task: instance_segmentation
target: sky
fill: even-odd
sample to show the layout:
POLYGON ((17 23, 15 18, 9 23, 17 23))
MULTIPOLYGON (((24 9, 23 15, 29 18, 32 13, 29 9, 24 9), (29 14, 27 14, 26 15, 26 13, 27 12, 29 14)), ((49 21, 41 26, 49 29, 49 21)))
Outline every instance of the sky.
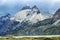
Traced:
POLYGON ((60 0, 0 0, 0 16, 6 15, 8 13, 12 14, 10 15, 15 15, 16 13, 20 11, 21 8, 27 5, 30 5, 28 6, 33 7, 35 5, 38 7, 42 14, 43 13, 45 15, 55 14, 53 13, 57 11, 56 10, 60 8, 60 0))

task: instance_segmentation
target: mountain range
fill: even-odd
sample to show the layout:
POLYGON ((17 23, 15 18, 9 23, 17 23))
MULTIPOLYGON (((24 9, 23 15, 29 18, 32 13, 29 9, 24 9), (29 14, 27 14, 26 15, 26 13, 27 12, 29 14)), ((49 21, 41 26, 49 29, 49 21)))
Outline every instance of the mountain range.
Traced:
POLYGON ((60 14, 60 9, 58 9, 52 17, 50 17, 46 18, 40 11, 36 5, 31 8, 28 6, 23 7, 23 8, 12 17, 11 17, 9 13, 7 15, 0 17, 0 36, 7 36, 11 35, 16 36, 31 35, 60 35, 60 26, 59 28, 60 24, 60 16, 59 18, 60 14))

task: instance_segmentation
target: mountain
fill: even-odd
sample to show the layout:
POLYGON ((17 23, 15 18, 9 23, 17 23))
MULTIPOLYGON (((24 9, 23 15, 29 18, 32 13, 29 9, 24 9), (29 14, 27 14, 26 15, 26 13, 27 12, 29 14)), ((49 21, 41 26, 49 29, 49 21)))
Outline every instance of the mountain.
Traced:
MULTIPOLYGON (((59 13, 55 13, 53 16, 53 17, 48 18, 41 21, 40 20, 35 23, 32 24, 27 26, 23 29, 17 32, 15 35, 17 34, 22 35, 60 35, 60 24, 59 13), (58 15, 57 17, 55 16, 58 15)), ((31 20, 35 21, 33 20, 37 17, 35 16, 34 15, 35 18, 31 17, 34 18, 31 20)), ((35 11, 36 11, 36 10, 35 9, 35 11)), ((59 10, 59 12, 60 12, 60 11, 59 10)), ((39 18, 40 18, 40 17, 39 16, 39 18)))
POLYGON ((27 20, 31 22, 33 22, 33 23, 39 20, 40 21, 44 20, 45 18, 44 15, 42 15, 42 13, 40 13, 39 9, 36 6, 34 6, 31 9, 30 8, 26 8, 26 9, 20 11, 18 13, 16 13, 16 15, 10 19, 12 19, 13 18, 13 20, 19 21, 19 22, 22 22, 24 19, 26 22, 27 20), (33 21, 35 21, 33 22, 33 21))
POLYGON ((35 4, 32 8, 32 10, 37 10, 37 13, 41 13, 40 12, 37 6, 35 4))
POLYGON ((54 25, 58 25, 56 24, 60 23, 60 7, 55 13, 53 16, 54 21, 55 19, 54 25))
POLYGON ((39 10, 37 6, 36 5, 31 8, 24 8, 23 6, 23 10, 21 10, 12 17, 11 18, 10 14, 8 14, 4 16, 0 17, 0 36, 13 35, 14 36, 15 35, 16 36, 17 35, 19 36, 24 35, 22 36, 27 35, 35 35, 33 36, 38 35, 53 35, 60 34, 60 17, 59 16, 60 12, 59 14, 60 10, 59 12, 60 9, 56 11, 56 12, 52 17, 46 18, 45 17, 39 10), (58 16, 57 17, 57 15, 58 15, 58 16), (58 32, 57 33, 57 31, 58 31, 58 32))
POLYGON ((59 19, 60 19, 60 7, 55 13, 53 16, 54 18, 59 19))
MULTIPOLYGON (((1 23, 0 23, 1 25, 0 26, 1 26, 1 29, 0 29, 0 36, 4 36, 9 34, 15 34, 17 31, 24 29, 30 25, 30 26, 34 26, 34 25, 31 25, 39 21, 41 21, 44 20, 44 16, 40 12, 38 12, 38 9, 36 7, 33 7, 31 9, 28 8, 28 9, 25 9, 18 12, 18 13, 16 13, 16 15, 12 17, 10 17, 1 23), (31 24, 31 23, 33 23, 31 24), (4 23, 3 22, 4 22, 4 23), (3 23, 3 24, 2 24, 3 23)), ((8 17, 7 14, 6 17, 8 17)))
POLYGON ((31 9, 30 6, 25 6, 20 10, 31 9))

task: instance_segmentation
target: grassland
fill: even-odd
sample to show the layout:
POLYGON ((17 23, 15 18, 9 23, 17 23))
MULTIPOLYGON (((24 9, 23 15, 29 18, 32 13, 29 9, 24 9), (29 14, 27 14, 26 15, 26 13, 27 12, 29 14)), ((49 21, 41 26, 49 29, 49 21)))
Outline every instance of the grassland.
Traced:
POLYGON ((37 37, 39 38, 33 37, 28 37, 26 38, 0 38, 0 40, 60 40, 60 37, 49 37, 51 38, 43 37, 37 37))

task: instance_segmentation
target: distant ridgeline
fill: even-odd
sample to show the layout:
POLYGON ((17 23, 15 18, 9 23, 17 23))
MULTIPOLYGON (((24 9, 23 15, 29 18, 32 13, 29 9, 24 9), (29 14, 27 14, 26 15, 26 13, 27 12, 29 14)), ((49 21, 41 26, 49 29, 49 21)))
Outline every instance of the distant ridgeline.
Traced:
POLYGON ((10 35, 14 36, 18 36, 31 35, 60 35, 60 9, 57 10, 55 14, 51 17, 47 18, 46 19, 44 15, 42 15, 42 14, 36 5, 35 6, 34 5, 31 9, 30 6, 26 6, 21 9, 22 10, 17 13, 15 13, 17 14, 13 16, 15 17, 11 17, 11 15, 9 13, 4 16, 1 16, 0 19, 0 36, 6 36, 10 35))

